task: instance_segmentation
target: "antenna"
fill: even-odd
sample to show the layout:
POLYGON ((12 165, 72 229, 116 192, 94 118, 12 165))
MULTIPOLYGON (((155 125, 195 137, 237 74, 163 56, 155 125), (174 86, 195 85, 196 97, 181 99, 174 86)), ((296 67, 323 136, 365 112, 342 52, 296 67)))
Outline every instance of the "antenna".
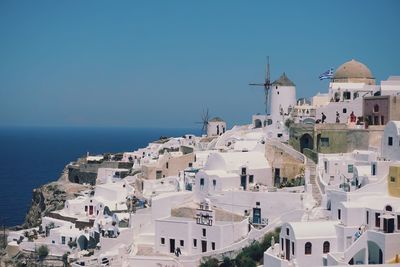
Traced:
POLYGON ((265 81, 263 84, 259 83, 251 83, 248 85, 253 86, 262 86, 264 87, 265 97, 265 112, 268 114, 269 91, 271 86, 270 73, 270 67, 269 56, 267 56, 266 72, 265 81))

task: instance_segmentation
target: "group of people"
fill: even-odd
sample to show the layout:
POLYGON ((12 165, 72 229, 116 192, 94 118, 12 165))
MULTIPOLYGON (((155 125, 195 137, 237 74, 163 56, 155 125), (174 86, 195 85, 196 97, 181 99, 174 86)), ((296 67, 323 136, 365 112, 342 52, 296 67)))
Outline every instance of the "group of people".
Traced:
MULTIPOLYGON (((350 123, 355 123, 357 119, 356 114, 355 116, 354 111, 352 111, 350 115, 350 123)), ((321 116, 321 123, 325 123, 325 121, 327 117, 322 111, 321 116)), ((336 111, 336 123, 340 123, 340 115, 338 111, 336 111)))

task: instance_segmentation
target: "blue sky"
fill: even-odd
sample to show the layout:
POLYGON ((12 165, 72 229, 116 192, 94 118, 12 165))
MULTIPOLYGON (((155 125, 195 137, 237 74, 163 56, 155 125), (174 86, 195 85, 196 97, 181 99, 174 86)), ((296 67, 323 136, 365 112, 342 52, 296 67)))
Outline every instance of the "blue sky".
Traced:
POLYGON ((368 65, 378 80, 386 79, 390 75, 400 75, 400 1, 177 1, 14 1, 2 0, 0 4, 0 126, 14 125, 57 126, 119 126, 142 127, 196 127, 204 108, 209 108, 211 114, 226 119, 230 125, 250 122, 252 113, 263 112, 264 95, 261 88, 251 88, 246 84, 264 80, 265 56, 270 55, 272 79, 284 72, 297 84, 297 97, 309 97, 318 92, 327 91, 328 81, 318 81, 318 75, 331 67, 335 68, 353 58, 368 65))

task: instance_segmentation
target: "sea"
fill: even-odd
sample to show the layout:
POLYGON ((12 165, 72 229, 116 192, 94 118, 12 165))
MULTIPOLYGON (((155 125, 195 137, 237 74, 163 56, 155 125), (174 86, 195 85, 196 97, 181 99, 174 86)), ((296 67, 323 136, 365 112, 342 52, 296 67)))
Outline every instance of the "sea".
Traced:
POLYGON ((12 226, 22 224, 31 202, 32 190, 44 184, 58 179, 65 165, 86 154, 95 155, 100 153, 133 151, 142 147, 146 147, 149 142, 157 140, 162 136, 177 137, 187 134, 200 134, 200 129, 192 128, 79 128, 73 127, 69 128, 59 127, 50 128, 36 127, 0 127, 0 225, 12 226))

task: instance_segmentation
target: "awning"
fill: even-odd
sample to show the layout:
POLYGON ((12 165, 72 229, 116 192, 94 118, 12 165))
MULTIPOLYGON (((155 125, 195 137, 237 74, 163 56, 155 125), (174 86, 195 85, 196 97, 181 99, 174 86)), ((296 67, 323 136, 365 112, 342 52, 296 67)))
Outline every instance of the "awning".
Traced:
POLYGON ((393 219, 396 217, 394 215, 390 214, 382 214, 384 215, 380 215, 379 218, 386 219, 393 219))

